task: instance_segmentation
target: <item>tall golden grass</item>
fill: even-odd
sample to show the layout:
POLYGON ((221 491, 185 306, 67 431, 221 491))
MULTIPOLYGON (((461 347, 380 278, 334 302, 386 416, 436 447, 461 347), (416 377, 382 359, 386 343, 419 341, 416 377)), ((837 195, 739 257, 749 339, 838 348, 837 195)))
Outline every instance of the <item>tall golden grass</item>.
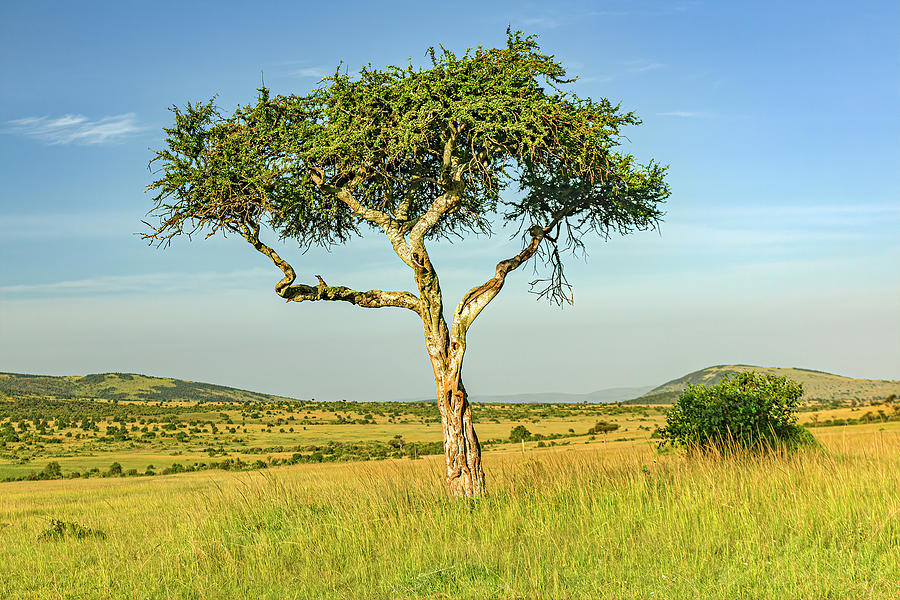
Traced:
POLYGON ((447 500, 441 485, 441 462, 436 459, 300 466, 245 473, 208 472, 142 479, 30 482, 0 485, 0 598, 353 598, 897 598, 900 593, 900 430, 856 427, 817 432, 825 448, 792 454, 658 455, 651 446, 610 445, 485 455, 491 495, 476 502, 447 500), (37 541, 53 517, 104 531, 107 537, 37 541))

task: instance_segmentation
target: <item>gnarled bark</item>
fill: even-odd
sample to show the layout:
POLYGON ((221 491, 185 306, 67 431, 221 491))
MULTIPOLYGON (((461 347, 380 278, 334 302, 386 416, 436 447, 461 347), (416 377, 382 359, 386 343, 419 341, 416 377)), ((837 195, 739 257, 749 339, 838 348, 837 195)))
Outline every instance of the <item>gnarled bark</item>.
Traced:
POLYGON ((442 422, 446 467, 446 483, 448 494, 452 497, 476 497, 485 494, 485 479, 481 461, 481 448, 473 425, 471 409, 461 375, 465 346, 458 341, 450 341, 445 337, 428 340, 427 344, 433 365, 438 404, 442 422))

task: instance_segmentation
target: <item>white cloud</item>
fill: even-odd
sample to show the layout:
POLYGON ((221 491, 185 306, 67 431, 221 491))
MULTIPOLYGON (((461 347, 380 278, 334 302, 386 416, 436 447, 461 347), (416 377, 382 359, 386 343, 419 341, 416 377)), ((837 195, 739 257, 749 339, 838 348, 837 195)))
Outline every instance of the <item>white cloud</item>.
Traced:
POLYGON ((308 78, 315 78, 320 79, 328 75, 323 67, 302 67, 291 72, 290 75, 295 77, 308 78))
POLYGON ((700 3, 696 1, 691 0, 687 1, 677 2, 670 8, 675 12, 685 12, 697 7, 700 3))
POLYGON ((774 244, 793 245, 806 243, 843 241, 864 239, 866 235, 862 232, 834 231, 811 229, 787 228, 777 229, 762 225, 758 228, 732 228, 710 225, 690 225, 678 223, 671 223, 665 226, 665 243, 677 242, 684 244, 710 246, 718 248, 736 246, 746 246, 751 245, 770 246, 774 244))
POLYGON ((235 289, 258 288, 260 283, 271 280, 272 286, 279 279, 277 270, 260 268, 223 273, 210 272, 198 273, 154 273, 118 276, 100 276, 91 278, 39 284, 24 284, 0 286, 0 297, 36 296, 89 296, 120 293, 143 292, 164 293, 208 290, 213 289, 217 294, 227 289, 235 289))
POLYGON ((633 73, 641 73, 660 69, 666 66, 664 63, 647 61, 645 60, 634 60, 625 62, 629 71, 633 73))
POLYGON ((680 218, 690 220, 712 220, 719 225, 728 222, 775 222, 781 226, 812 227, 838 227, 842 232, 857 228, 863 228, 867 235, 873 234, 881 226, 888 230, 892 224, 896 225, 900 212, 900 205, 893 204, 844 202, 842 203, 796 204, 766 204, 705 207, 701 210, 688 209, 680 213, 680 218))
POLYGON ((41 140, 54 145, 61 144, 72 144, 87 145, 116 143, 128 136, 147 128, 138 124, 135 113, 128 113, 91 120, 82 115, 67 114, 59 118, 41 117, 29 117, 8 121, 9 128, 5 133, 14 133, 41 140))
POLYGON ((529 18, 525 18, 520 21, 522 24, 528 27, 541 27, 550 29, 559 27, 562 24, 560 20, 552 17, 531 17, 529 18))
MULTIPOLYGON (((26 299, 30 298, 91 297, 121 294, 168 295, 179 295, 196 293, 251 292, 270 292, 282 275, 273 265, 230 271, 140 273, 131 275, 103 275, 81 279, 31 284, 0 285, 0 300, 26 299)), ((314 273, 320 272, 327 283, 334 285, 347 285, 356 289, 367 289, 373 287, 381 289, 414 289, 414 283, 405 266, 398 259, 392 263, 372 263, 365 269, 329 269, 329 265, 309 266, 298 267, 298 284, 315 285, 314 273)), ((486 279, 493 273, 493 269, 484 268, 484 274, 478 273, 478 279, 486 279)))
POLYGON ((856 214, 886 215, 900 213, 900 205, 883 203, 850 203, 811 204, 752 206, 743 205, 718 209, 722 212, 729 214, 756 214, 770 216, 774 214, 780 215, 809 216, 817 214, 831 214, 835 215, 856 214))

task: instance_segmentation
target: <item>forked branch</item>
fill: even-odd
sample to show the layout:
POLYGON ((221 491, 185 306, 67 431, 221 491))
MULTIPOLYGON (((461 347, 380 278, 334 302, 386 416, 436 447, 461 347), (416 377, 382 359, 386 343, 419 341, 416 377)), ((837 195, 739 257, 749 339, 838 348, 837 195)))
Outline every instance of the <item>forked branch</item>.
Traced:
POLYGON ((312 174, 311 179, 320 190, 335 197, 349 207, 356 215, 372 224, 380 227, 385 233, 392 245, 395 252, 408 266, 413 267, 409 246, 403 234, 402 223, 387 213, 365 206, 355 198, 349 187, 337 187, 326 182, 324 171, 317 167, 311 167, 312 174))
POLYGON ((462 171, 458 159, 455 155, 458 133, 458 129, 452 127, 444 145, 439 183, 445 192, 437 197, 422 216, 416 221, 409 234, 410 246, 417 249, 422 247, 425 236, 433 229, 444 214, 456 208, 460 203, 465 185, 462 180, 462 171))

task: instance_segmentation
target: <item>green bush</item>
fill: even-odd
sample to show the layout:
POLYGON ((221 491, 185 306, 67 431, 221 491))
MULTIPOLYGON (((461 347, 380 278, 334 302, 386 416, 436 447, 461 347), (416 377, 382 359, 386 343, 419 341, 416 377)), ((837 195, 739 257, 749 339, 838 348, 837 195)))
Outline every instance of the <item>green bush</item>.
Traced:
POLYGON ((599 433, 606 434, 612 431, 619 429, 620 425, 615 423, 609 422, 602 420, 596 422, 596 424, 588 430, 587 434, 591 435, 599 433))
POLYGON ((47 479, 57 479, 62 477, 62 472, 60 464, 56 460, 48 463, 45 467, 42 472, 43 477, 47 479))
POLYGON ((42 532, 37 538, 42 541, 51 540, 58 540, 68 538, 83 539, 91 537, 102 539, 106 539, 106 534, 99 530, 87 528, 76 523, 72 522, 67 522, 55 519, 51 519, 49 528, 42 532))
POLYGON ((804 428, 796 424, 797 418, 795 412, 803 392, 801 384, 783 377, 752 372, 746 372, 726 377, 717 384, 710 387, 703 385, 689 385, 683 392, 673 408, 666 414, 667 426, 660 431, 663 442, 683 446, 691 450, 720 447, 724 444, 735 444, 742 447, 770 447, 774 444, 791 447, 815 442, 810 433, 804 428))
POLYGON ((518 425, 512 429, 509 437, 510 441, 514 442, 518 442, 529 439, 531 437, 531 433, 524 425, 518 425))

